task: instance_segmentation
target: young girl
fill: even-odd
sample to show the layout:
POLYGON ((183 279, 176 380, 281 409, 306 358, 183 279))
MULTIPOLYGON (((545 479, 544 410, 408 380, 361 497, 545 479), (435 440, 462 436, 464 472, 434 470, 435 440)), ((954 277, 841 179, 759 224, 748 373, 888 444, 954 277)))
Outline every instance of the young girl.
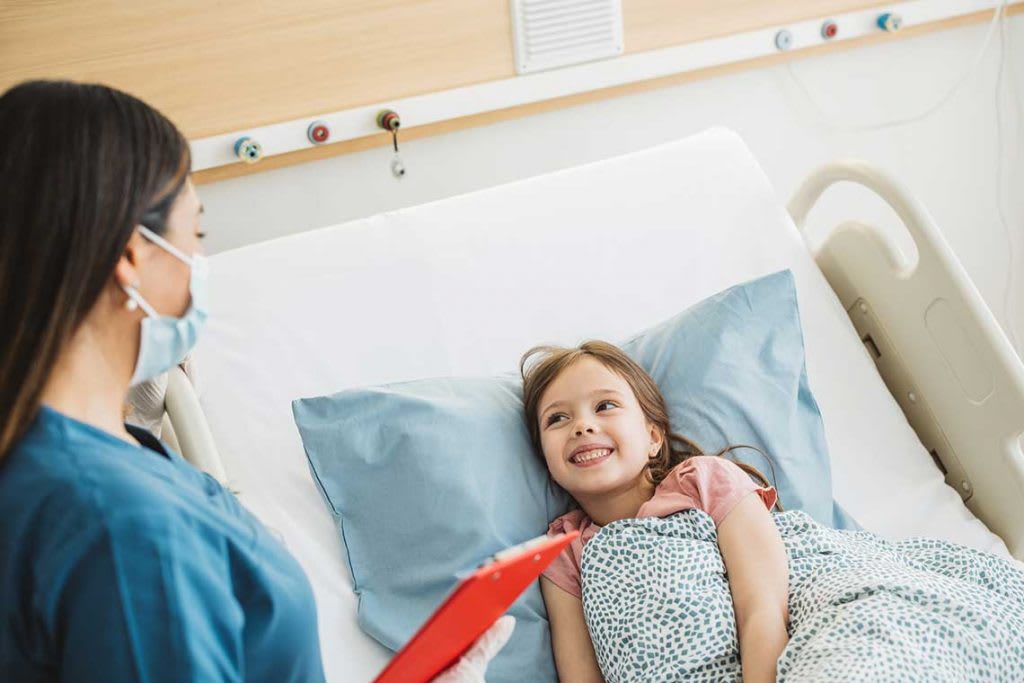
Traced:
POLYGON ((664 399, 651 377, 615 345, 591 340, 576 348, 538 347, 526 352, 521 362, 525 411, 533 445, 543 456, 552 478, 575 498, 581 507, 554 520, 549 527, 549 535, 578 529, 582 535, 545 570, 540 583, 550 620, 555 661, 561 683, 603 681, 586 625, 581 597, 580 569, 583 547, 603 525, 629 517, 664 517, 693 507, 709 514, 714 521, 733 600, 744 683, 775 680, 776 662, 787 643, 788 565, 783 542, 769 512, 778 500, 775 491, 758 471, 717 456, 705 456, 693 442, 671 432, 664 399), (755 484, 747 473, 758 478, 762 485, 755 484))

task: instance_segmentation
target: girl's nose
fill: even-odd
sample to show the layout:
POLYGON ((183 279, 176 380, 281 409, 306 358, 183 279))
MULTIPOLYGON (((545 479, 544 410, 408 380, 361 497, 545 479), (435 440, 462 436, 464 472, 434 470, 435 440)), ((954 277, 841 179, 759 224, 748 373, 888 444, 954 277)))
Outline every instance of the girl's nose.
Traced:
POLYGON ((581 436, 585 433, 594 433, 594 427, 584 422, 579 422, 575 427, 575 436, 581 436))

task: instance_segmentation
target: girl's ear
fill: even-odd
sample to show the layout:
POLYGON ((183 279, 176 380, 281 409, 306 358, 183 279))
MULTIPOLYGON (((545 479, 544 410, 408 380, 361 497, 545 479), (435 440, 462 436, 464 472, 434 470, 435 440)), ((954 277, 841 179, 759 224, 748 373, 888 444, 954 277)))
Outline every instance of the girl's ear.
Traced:
POLYGON ((650 430, 651 444, 650 449, 654 455, 660 450, 664 441, 664 435, 661 429, 657 425, 650 423, 650 430))

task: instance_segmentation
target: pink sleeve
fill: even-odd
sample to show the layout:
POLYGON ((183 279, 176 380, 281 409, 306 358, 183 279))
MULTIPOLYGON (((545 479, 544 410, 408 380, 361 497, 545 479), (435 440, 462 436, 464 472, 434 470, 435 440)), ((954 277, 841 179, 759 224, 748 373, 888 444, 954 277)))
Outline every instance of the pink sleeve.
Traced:
POLYGON ((694 473, 689 477, 697 489, 703 510, 711 516, 717 527, 741 499, 753 492, 757 492, 769 511, 775 504, 777 497, 775 489, 771 487, 760 488, 746 472, 728 459, 718 456, 698 456, 694 465, 694 473))
POLYGON ((581 530, 581 536, 573 540, 548 566, 541 574, 560 588, 577 598, 582 600, 580 560, 582 556, 583 542, 583 536, 592 535, 587 528, 591 525, 589 520, 581 510, 574 510, 561 516, 550 523, 548 530, 548 537, 575 530, 581 530))
POLYGON ((563 590, 577 598, 582 600, 582 594, 580 576, 580 570, 574 559, 571 544, 561 552, 541 574, 546 578, 563 590))
POLYGON ((759 487, 746 472, 728 459, 718 456, 694 456, 677 466, 659 486, 653 499, 643 506, 641 512, 645 515, 664 517, 684 509, 699 508, 711 516, 716 526, 720 524, 739 501, 751 493, 757 493, 770 511, 777 501, 777 493, 773 487, 759 487))

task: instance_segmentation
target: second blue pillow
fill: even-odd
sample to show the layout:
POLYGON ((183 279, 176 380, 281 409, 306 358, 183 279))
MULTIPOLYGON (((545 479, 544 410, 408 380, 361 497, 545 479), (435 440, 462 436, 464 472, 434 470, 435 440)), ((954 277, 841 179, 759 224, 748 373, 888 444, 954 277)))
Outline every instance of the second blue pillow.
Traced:
POLYGON ((623 349, 648 371, 661 389, 667 403, 673 430, 697 443, 705 452, 713 453, 729 445, 747 444, 767 452, 769 461, 752 449, 738 449, 727 456, 758 468, 776 486, 785 509, 801 509, 821 523, 839 528, 857 528, 855 521, 833 501, 830 462, 819 408, 810 390, 805 365, 803 338, 793 274, 787 270, 734 286, 699 303, 622 345, 623 349))

